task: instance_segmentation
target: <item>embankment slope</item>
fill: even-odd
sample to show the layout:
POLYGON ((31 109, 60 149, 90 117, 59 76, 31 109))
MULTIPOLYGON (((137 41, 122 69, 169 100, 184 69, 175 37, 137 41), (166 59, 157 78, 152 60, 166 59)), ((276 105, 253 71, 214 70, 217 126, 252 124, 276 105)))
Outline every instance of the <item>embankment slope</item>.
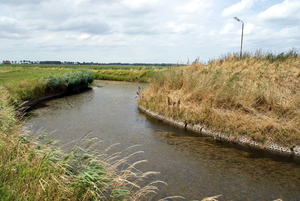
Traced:
POLYGON ((173 68, 168 71, 155 76, 149 84, 149 88, 142 92, 138 101, 140 108, 148 113, 153 113, 155 117, 161 116, 166 122, 176 122, 182 126, 198 131, 206 132, 211 135, 217 138, 274 150, 289 154, 300 155, 300 147, 300 57, 296 56, 273 61, 263 58, 247 57, 240 60, 233 56, 220 61, 216 60, 207 65, 195 63, 186 67, 181 67, 173 68))

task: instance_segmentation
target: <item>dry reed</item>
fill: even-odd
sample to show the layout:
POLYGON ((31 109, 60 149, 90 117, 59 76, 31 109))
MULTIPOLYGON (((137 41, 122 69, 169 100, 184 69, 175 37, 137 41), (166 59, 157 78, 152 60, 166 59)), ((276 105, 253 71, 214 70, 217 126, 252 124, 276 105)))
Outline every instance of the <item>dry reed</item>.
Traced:
POLYGON ((284 61, 270 61, 266 59, 254 57, 246 57, 242 59, 237 59, 234 55, 225 59, 212 61, 207 65, 201 64, 196 62, 186 67, 174 68, 163 74, 154 77, 150 83, 149 88, 143 91, 139 100, 139 104, 146 108, 177 120, 188 123, 195 124, 202 124, 207 128, 216 130, 235 135, 244 135, 260 142, 274 142, 292 147, 300 144, 300 112, 299 108, 300 102, 300 57, 293 57, 285 58, 284 61))

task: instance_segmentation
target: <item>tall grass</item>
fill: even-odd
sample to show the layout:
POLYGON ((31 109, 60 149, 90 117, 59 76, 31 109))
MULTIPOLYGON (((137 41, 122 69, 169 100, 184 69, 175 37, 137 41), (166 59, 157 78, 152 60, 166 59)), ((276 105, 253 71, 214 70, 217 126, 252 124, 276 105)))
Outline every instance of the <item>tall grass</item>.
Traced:
POLYGON ((108 80, 124 81, 137 82, 146 82, 156 73, 154 72, 161 71, 158 69, 154 69, 150 70, 142 69, 138 70, 134 69, 126 70, 118 70, 114 69, 114 70, 109 69, 107 70, 99 70, 93 71, 95 74, 95 79, 108 80))
POLYGON ((41 77, 37 79, 29 80, 22 80, 16 83, 8 83, 4 85, 6 89, 10 92, 11 100, 15 105, 18 105, 25 101, 33 101, 42 97, 48 96, 54 94, 64 92, 76 92, 83 88, 88 86, 88 84, 92 83, 94 79, 94 75, 91 71, 85 70, 79 70, 77 71, 73 71, 67 72, 63 74, 52 75, 45 77, 41 77))
POLYGON ((258 54, 255 56, 246 56, 241 59, 234 55, 222 57, 221 59, 212 61, 207 65, 201 64, 196 62, 189 66, 180 68, 174 68, 153 78, 148 88, 142 94, 139 100, 139 104, 149 109, 181 121, 189 123, 198 123, 204 125, 208 128, 233 134, 240 135, 245 135, 260 142, 266 142, 270 141, 275 142, 292 147, 300 143, 300 115, 299 111, 300 99, 300 84, 299 80, 300 76, 300 57, 294 52, 274 56, 258 54))
MULTIPOLYGON (((124 155, 121 151, 108 156, 107 151, 95 151, 95 139, 86 137, 78 142, 67 153, 63 152, 51 142, 46 143, 36 143, 38 139, 33 139, 23 133, 20 135, 18 126, 16 126, 14 131, 6 133, 1 129, 0 148, 0 190, 1 200, 78 200, 82 201, 93 200, 148 200, 152 195, 157 193, 159 184, 166 184, 160 180, 150 182, 147 184, 141 183, 151 176, 159 174, 156 172, 142 172, 138 170, 137 166, 144 161, 138 161, 133 163, 129 163, 129 158, 141 152, 134 152, 130 153, 129 148, 125 151, 131 154, 124 155)), ((178 195, 173 198, 180 198, 178 195)))
MULTIPOLYGON (((51 93, 63 90, 73 90, 92 81, 92 72, 81 71, 73 74, 65 74, 57 77, 51 76, 46 79, 41 79, 32 83, 27 81, 13 87, 3 86, 0 87, 0 200, 14 201, 19 200, 78 200, 82 201, 95 200, 149 200, 158 190, 157 186, 161 184, 166 185, 162 180, 150 181, 145 184, 149 177, 158 174, 157 172, 143 172, 138 170, 138 165, 147 161, 130 162, 130 159, 141 152, 130 151, 131 147, 121 152, 117 152, 110 155, 107 151, 112 148, 110 147, 102 151, 96 151, 98 146, 97 141, 86 134, 81 140, 73 143, 72 148, 63 151, 56 145, 54 141, 44 142, 43 137, 44 133, 31 134, 29 129, 25 130, 22 128, 21 123, 15 116, 15 103, 21 100, 11 101, 12 97, 11 92, 14 93, 13 97, 22 99, 31 98, 30 89, 24 93, 24 83, 32 89, 36 89, 34 96, 38 92, 51 93), (17 88, 21 86, 21 90, 17 88)), ((172 196, 172 198, 183 198, 179 196, 172 196)))
MULTIPOLYGON (((214 62, 217 61, 222 62, 226 60, 236 58, 234 59, 239 59, 254 58, 260 60, 265 60, 271 62, 282 61, 286 61, 286 60, 291 58, 295 58, 299 57, 299 54, 297 49, 293 48, 290 51, 278 53, 274 53, 270 51, 264 51, 261 49, 256 50, 254 53, 250 52, 243 52, 242 57, 240 57, 240 53, 230 53, 223 55, 221 55, 219 59, 215 60, 217 59, 210 60, 208 63, 214 62)), ((196 59, 194 63, 199 63, 198 59, 196 59)))

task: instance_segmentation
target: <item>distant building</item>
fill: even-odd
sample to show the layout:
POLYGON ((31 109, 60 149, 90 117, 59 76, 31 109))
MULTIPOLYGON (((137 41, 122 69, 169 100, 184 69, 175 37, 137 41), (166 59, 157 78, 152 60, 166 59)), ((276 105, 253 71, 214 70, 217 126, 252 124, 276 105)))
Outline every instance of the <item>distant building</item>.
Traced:
POLYGON ((11 62, 9 61, 3 61, 3 64, 11 64, 11 62))

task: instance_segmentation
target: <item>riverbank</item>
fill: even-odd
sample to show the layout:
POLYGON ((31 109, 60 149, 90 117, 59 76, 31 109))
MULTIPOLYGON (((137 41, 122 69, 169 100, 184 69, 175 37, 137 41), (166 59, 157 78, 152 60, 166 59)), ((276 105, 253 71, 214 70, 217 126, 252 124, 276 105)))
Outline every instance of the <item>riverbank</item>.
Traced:
MULTIPOLYGON (((9 82, 0 87, 0 196, 6 200, 53 200, 70 199, 75 200, 82 196, 91 197, 89 186, 77 170, 83 169, 83 174, 87 162, 93 158, 89 157, 83 160, 83 155, 77 155, 78 147, 76 147, 68 153, 62 153, 58 147, 53 142, 43 143, 38 143, 40 136, 44 133, 38 133, 37 136, 28 136, 22 128, 22 118, 15 116, 20 102, 28 101, 32 104, 43 97, 43 95, 51 96, 70 91, 76 90, 84 85, 87 86, 93 79, 93 77, 86 76, 90 73, 81 71, 76 72, 64 74, 58 74, 45 79, 28 80, 24 77, 19 82, 9 82), (74 76, 77 77, 76 83, 72 80, 74 76), (75 83, 71 86, 65 86, 69 83, 75 83), (52 81, 58 81, 55 85, 52 81), (82 162, 78 162, 81 158, 82 162)), ((101 176, 103 172, 94 172, 95 175, 101 176)), ((100 165, 95 168, 102 168, 100 165)), ((97 170, 92 168, 90 170, 97 170)))
POLYGON ((258 57, 246 57, 240 60, 234 56, 229 56, 221 60, 213 61, 207 65, 196 63, 186 67, 174 68, 160 75, 154 77, 150 83, 148 88, 141 93, 138 103, 142 109, 154 114, 165 121, 172 122, 193 130, 205 132, 216 138, 231 141, 242 144, 247 144, 264 149, 268 149, 283 153, 294 155, 299 155, 300 137, 300 115, 299 110, 300 98, 299 94, 300 88, 299 76, 300 76, 299 56, 288 53, 285 55, 258 57))
MULTIPOLYGON (((106 153, 114 146, 107 147, 103 150, 96 151, 96 147, 99 143, 97 139, 89 137, 89 133, 87 133, 79 139, 73 142, 68 142, 68 150, 61 151, 61 148, 56 144, 55 139, 46 142, 44 137, 46 134, 41 131, 37 133, 33 133, 27 128, 22 128, 22 118, 16 116, 16 110, 21 108, 26 109, 36 103, 48 98, 52 98, 70 93, 76 93, 85 88, 93 81, 93 73, 86 70, 72 71, 63 74, 59 74, 44 78, 39 77, 32 80, 18 80, 21 82, 7 82, 4 86, 0 86, 0 196, 6 200, 112 200, 142 200, 150 198, 159 189, 154 185, 159 184, 166 184, 162 181, 151 181, 148 183, 144 181, 159 173, 154 171, 144 172, 137 170, 135 166, 146 161, 136 161, 132 163, 128 162, 134 155, 141 153, 140 151, 130 151, 135 146, 126 148, 126 153, 121 152, 110 154, 106 153)), ((183 198, 179 196, 172 196, 172 198, 183 198)))
MULTIPOLYGON (((91 84, 94 79, 94 73, 88 70, 70 70, 30 68, 17 67, 19 68, 4 67, 1 72, 0 79, 2 82, 0 88, 0 196, 6 200, 112 200, 118 200, 122 199, 137 200, 142 200, 159 190, 154 184, 166 184, 161 181, 151 181, 148 185, 144 183, 140 184, 141 180, 146 180, 149 176, 158 174, 158 172, 143 172, 136 169, 135 165, 145 161, 137 161, 133 164, 128 163, 129 158, 141 152, 130 152, 130 147, 126 149, 128 156, 121 153, 114 153, 113 156, 107 154, 105 150, 95 151, 94 147, 98 144, 97 140, 89 137, 88 133, 80 139, 74 143, 74 147, 67 152, 62 152, 56 144, 54 139, 48 142, 42 141, 44 137, 45 133, 37 133, 33 135, 28 135, 29 130, 23 130, 22 125, 22 118, 25 111, 39 102, 65 95, 77 93, 86 88, 91 84), (133 182, 126 181, 133 178, 133 182), (128 168, 119 168, 121 167, 128 166, 128 168)), ((179 195, 172 198, 181 198, 179 195)), ((110 150, 109 146, 106 150, 110 150)))
POLYGON ((205 129, 203 125, 197 124, 191 124, 183 122, 177 121, 169 117, 164 116, 152 111, 148 110, 142 106, 139 105, 138 107, 140 111, 141 111, 152 117, 157 119, 165 123, 176 126, 177 127, 186 129, 200 134, 198 135, 200 136, 204 135, 213 137, 215 139, 220 140, 237 143, 243 145, 250 146, 255 148, 264 149, 275 152, 287 155, 293 155, 300 156, 300 146, 290 147, 283 146, 275 143, 262 143, 255 141, 252 139, 246 136, 225 135, 221 132, 213 131, 214 130, 205 129))

